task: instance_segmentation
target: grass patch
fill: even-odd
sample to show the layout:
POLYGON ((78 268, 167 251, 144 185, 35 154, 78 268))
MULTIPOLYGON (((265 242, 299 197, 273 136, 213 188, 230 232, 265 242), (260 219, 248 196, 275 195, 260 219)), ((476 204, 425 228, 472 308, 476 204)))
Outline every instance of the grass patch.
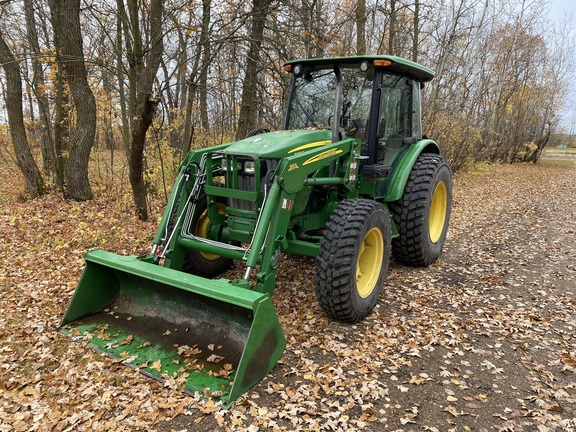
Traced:
POLYGON ((538 165, 544 166, 547 167, 565 167, 572 166, 576 163, 574 159, 564 158, 558 158, 544 157, 539 160, 538 165))

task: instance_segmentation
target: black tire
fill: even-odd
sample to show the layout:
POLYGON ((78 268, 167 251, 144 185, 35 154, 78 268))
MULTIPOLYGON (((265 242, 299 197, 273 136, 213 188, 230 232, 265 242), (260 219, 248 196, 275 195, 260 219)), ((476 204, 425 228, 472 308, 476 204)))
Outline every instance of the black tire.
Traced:
MULTIPOLYGON (((203 277, 212 278, 220 275, 232 267, 233 259, 223 257, 194 250, 188 250, 185 256, 182 271, 203 277)), ((207 216, 207 201, 205 195, 199 199, 196 208, 196 214, 192 222, 193 227, 192 232, 197 236, 205 237, 201 227, 203 223, 208 223, 207 216)), ((215 205, 225 206, 225 203, 218 203, 215 205)))
POLYGON ((316 260, 316 294, 320 305, 325 312, 336 319, 348 322, 359 322, 369 314, 377 304, 387 273, 391 250, 391 236, 389 215, 385 207, 378 202, 366 199, 352 199, 341 202, 327 222, 324 236, 320 243, 319 255, 316 260))
POLYGON ((392 252, 395 259, 406 264, 414 266, 428 266, 436 261, 441 253, 446 239, 451 211, 452 195, 452 173, 448 161, 441 155, 424 153, 420 155, 416 161, 408 179, 402 198, 398 201, 388 204, 400 236, 392 240, 392 252))

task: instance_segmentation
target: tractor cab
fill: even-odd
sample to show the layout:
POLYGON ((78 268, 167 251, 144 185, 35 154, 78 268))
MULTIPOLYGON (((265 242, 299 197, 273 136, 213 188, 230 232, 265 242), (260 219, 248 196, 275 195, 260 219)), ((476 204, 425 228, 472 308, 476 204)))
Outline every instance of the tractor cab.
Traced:
POLYGON ((407 60, 390 56, 365 56, 359 57, 300 60, 287 63, 285 67, 293 76, 289 91, 288 104, 284 128, 288 130, 301 129, 331 129, 333 143, 346 138, 360 140, 362 144, 362 155, 366 158, 363 165, 391 165, 407 145, 413 144, 422 138, 420 90, 424 82, 430 81, 434 75, 431 70, 407 60))

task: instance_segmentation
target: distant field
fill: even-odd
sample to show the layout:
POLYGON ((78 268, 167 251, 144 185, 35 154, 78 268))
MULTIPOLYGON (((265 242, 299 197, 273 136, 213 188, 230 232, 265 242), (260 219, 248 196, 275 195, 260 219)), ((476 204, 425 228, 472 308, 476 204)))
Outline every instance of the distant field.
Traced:
POLYGON ((543 152, 542 157, 545 158, 570 158, 568 159, 576 158, 576 148, 563 148, 552 147, 546 148, 543 152))

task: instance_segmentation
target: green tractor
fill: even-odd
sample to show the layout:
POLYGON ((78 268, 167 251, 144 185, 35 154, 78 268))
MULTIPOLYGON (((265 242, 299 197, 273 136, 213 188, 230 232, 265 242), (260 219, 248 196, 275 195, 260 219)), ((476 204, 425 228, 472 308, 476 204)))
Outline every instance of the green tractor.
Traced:
POLYGON ((61 325, 61 331, 155 378, 167 381, 184 391, 219 399, 228 406, 270 372, 285 350, 286 342, 271 300, 282 253, 300 254, 316 258, 315 286, 319 305, 330 317, 347 322, 359 322, 374 309, 384 284, 391 254, 396 260, 414 266, 428 266, 440 256, 446 238, 452 201, 452 171, 435 142, 423 136, 421 121, 421 88, 435 76, 431 70, 416 63, 393 56, 360 56, 289 61, 284 68, 291 76, 284 127, 281 131, 256 130, 243 140, 190 152, 183 162, 149 254, 141 256, 121 256, 100 250, 86 253, 86 267, 61 325), (238 260, 244 265, 232 281, 221 277, 238 260))

